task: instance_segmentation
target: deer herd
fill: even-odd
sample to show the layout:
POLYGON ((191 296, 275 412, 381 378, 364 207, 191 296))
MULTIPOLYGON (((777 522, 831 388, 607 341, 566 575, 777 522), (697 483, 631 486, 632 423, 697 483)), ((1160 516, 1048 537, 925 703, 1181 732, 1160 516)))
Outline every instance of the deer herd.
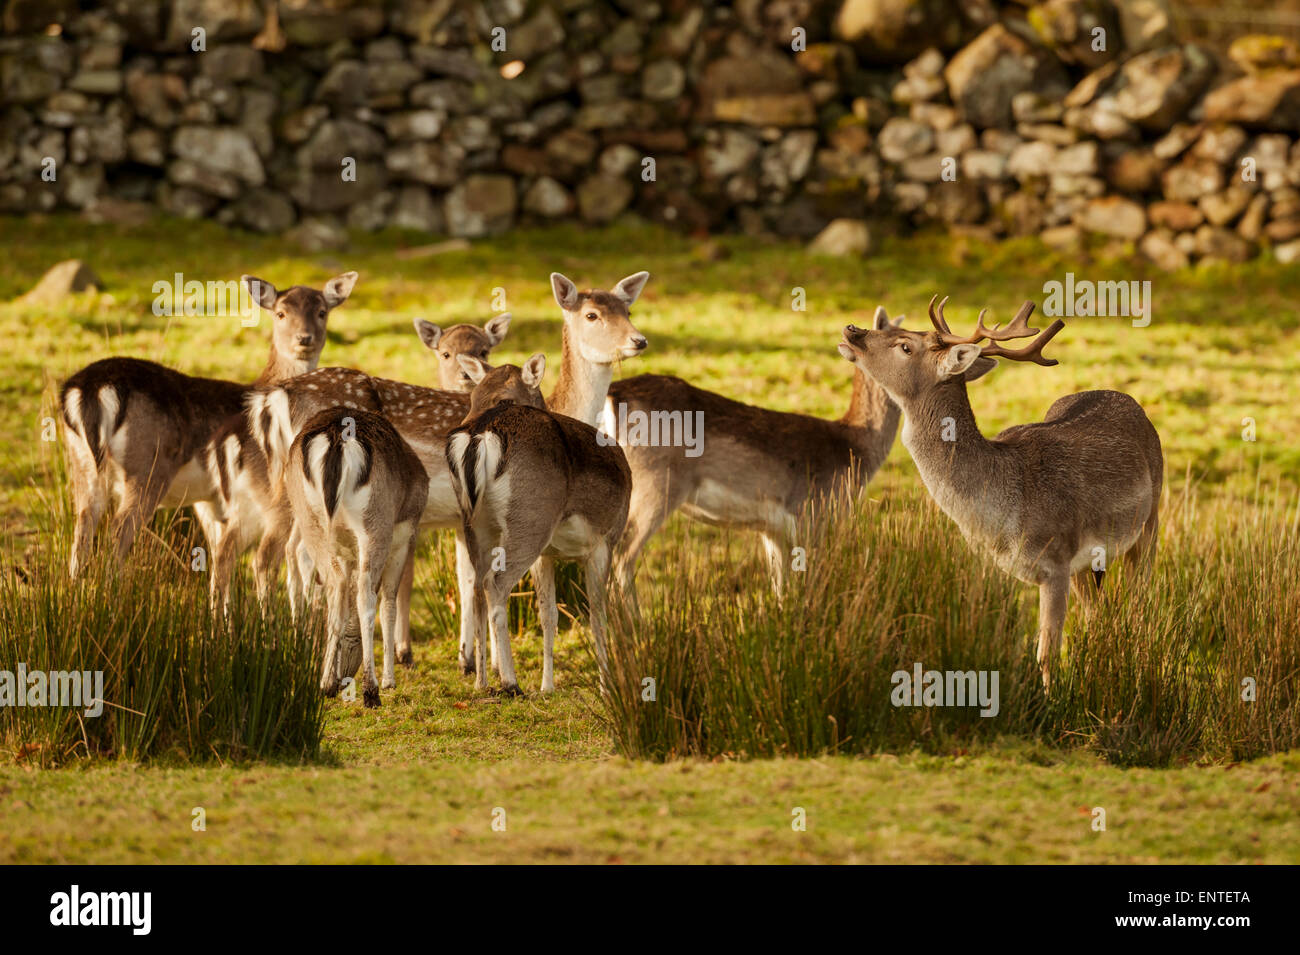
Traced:
POLYGON ((122 356, 95 361, 66 380, 60 395, 75 519, 69 573, 82 574, 110 498, 116 498, 110 546, 121 562, 157 507, 192 505, 209 546, 212 605, 228 615, 230 579, 240 555, 251 550, 258 600, 271 601, 283 561, 289 605, 297 616, 323 591, 327 618, 321 688, 331 695, 360 668, 365 706, 395 685, 395 663, 412 663, 410 609, 417 543, 422 529, 454 531, 460 615, 459 666, 485 689, 491 665, 505 693, 519 693, 507 624, 507 596, 531 572, 543 637, 542 693, 555 689, 556 560, 581 563, 602 685, 609 669, 605 619, 611 591, 634 605, 636 558, 670 514, 760 533, 775 591, 782 594, 800 513, 817 497, 855 493, 880 469, 899 431, 928 491, 969 542, 1010 575, 1040 588, 1037 656, 1045 687, 1059 647, 1071 584, 1084 607, 1092 605, 1107 568, 1122 557, 1148 566, 1155 550, 1163 467, 1160 438, 1137 401, 1116 391, 1086 391, 1058 399, 1043 420, 984 437, 973 418, 966 385, 996 367, 995 357, 1055 366, 1041 351, 1065 324, 1058 319, 1042 332, 1029 326, 1030 302, 1008 324, 956 335, 932 299, 928 332, 905 329, 878 307, 871 328, 845 327, 838 351, 855 366, 849 410, 836 420, 770 410, 726 398, 675 377, 649 374, 613 381, 614 366, 648 347, 630 314, 650 275, 642 270, 606 290, 582 290, 558 272, 550 279, 562 315, 561 360, 550 397, 542 397, 545 356, 537 353, 520 366, 488 364, 490 353, 508 334, 510 315, 444 329, 416 319, 417 337, 438 357, 438 387, 402 383, 339 367, 317 368, 330 313, 348 299, 359 276, 347 271, 316 289, 242 277, 255 303, 273 317, 270 357, 252 384, 189 376, 152 362, 122 356), (619 414, 701 418, 706 432, 694 455, 662 442, 613 439, 619 414), (384 644, 382 683, 376 676, 373 640, 377 614, 384 644), (1018 349, 1002 343, 1032 338, 1018 349))

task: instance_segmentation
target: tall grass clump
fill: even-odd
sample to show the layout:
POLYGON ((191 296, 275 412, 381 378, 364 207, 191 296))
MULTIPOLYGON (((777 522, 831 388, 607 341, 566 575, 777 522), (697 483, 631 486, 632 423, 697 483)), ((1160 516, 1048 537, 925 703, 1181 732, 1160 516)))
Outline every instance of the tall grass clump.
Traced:
POLYGON ((884 501, 825 505, 806 522, 806 571, 793 573, 784 600, 773 597, 751 540, 736 538, 725 561, 687 560, 672 590, 642 588, 640 614, 624 607, 613 614, 610 692, 599 699, 600 715, 620 752, 642 758, 797 755, 922 750, 941 754, 1006 735, 1062 746, 1089 746, 1117 765, 1160 765, 1180 760, 1245 758, 1300 745, 1300 586, 1300 540, 1293 517, 1262 507, 1183 507, 1162 534, 1157 562, 1149 575, 1118 565, 1109 574, 1102 599, 1086 610, 1072 599, 1064 656, 1054 671, 1052 692, 1045 695, 1034 658, 1038 591, 1013 580, 968 546, 950 521, 927 499, 903 497, 884 501), (999 701, 996 715, 982 716, 978 705, 895 706, 895 673, 913 674, 918 662, 924 671, 997 671, 999 701), (1243 680, 1251 678, 1255 699, 1243 699, 1243 680))
MULTIPOLYGON (((40 542, 21 555, 8 546, 0 579, 0 669, 14 674, 22 663, 28 672, 75 671, 102 672, 104 705, 99 717, 85 716, 85 706, 0 706, 0 739, 11 757, 48 767, 86 758, 194 761, 261 758, 312 758, 318 753, 323 731, 323 697, 319 691, 320 652, 313 625, 292 624, 285 600, 262 612, 244 587, 236 586, 229 620, 209 611, 206 574, 192 571, 151 533, 143 533, 129 560, 120 565, 101 552, 78 581, 68 579, 66 523, 45 514, 47 528, 33 538, 40 542)), ((175 537, 175 528, 163 528, 163 535, 175 537)))

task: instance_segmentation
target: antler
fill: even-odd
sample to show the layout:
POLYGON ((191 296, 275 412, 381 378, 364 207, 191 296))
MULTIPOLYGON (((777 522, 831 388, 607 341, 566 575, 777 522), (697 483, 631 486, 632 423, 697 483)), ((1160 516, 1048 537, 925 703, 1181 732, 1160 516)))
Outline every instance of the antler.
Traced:
POLYGON ((940 340, 944 345, 974 344, 983 340, 995 343, 985 346, 980 353, 987 357, 1003 357, 1013 360, 1032 361, 1039 364, 1049 366, 1058 364, 1057 360, 1043 358, 1040 351, 1064 326, 1064 322, 1058 319, 1041 335, 1038 329, 1029 327, 1028 320, 1035 307, 1033 301, 1026 301, 1007 325, 987 328, 982 321, 988 310, 982 309, 978 316, 976 329, 970 336, 960 336, 952 332, 943 315, 943 308, 948 298, 939 301, 936 309, 937 294, 931 299, 929 312, 932 323, 938 332, 940 340), (996 343, 1030 336, 1038 336, 1031 344, 1018 349, 1007 349, 996 343))
POLYGON ((1053 366, 1059 364, 1058 360, 1042 357, 1042 348, 1066 325, 1062 320, 1056 319, 1050 326, 1027 345, 1017 349, 1008 349, 996 343, 980 349, 983 357, 1002 357, 1019 361, 1028 361, 1045 366, 1053 366))

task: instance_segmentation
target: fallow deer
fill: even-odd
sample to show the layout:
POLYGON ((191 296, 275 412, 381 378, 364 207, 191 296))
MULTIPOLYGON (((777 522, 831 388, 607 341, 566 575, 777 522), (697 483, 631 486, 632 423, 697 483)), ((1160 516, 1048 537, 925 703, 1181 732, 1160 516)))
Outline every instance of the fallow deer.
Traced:
POLYGON ((378 597, 384 646, 383 689, 395 687, 397 595, 403 568, 414 552, 419 524, 428 491, 428 477, 415 454, 383 416, 336 406, 310 418, 291 446, 283 483, 297 530, 324 580, 328 606, 328 623, 321 687, 329 696, 337 692, 341 678, 352 674, 339 669, 339 645, 352 619, 358 624, 362 654, 364 706, 377 707, 380 701, 374 663, 374 622, 378 597))
MULTIPOLYGON (((620 439, 633 474, 633 488, 626 534, 616 561, 616 573, 624 592, 633 600, 637 558, 647 541, 677 508, 693 519, 709 524, 757 530, 762 536, 773 586, 781 594, 785 568, 794 543, 796 519, 807 501, 826 494, 859 489, 871 479, 887 457, 898 430, 899 408, 878 384, 857 369, 848 411, 838 420, 775 411, 735 401, 671 376, 642 375, 612 383, 605 409, 603 432, 620 439), (686 436, 691 434, 694 447, 687 447, 686 436)), ((881 330, 899 327, 903 318, 891 323, 883 307, 876 310, 873 326, 881 330)))
MULTIPOLYGON (((270 591, 271 579, 286 548, 291 528, 285 501, 277 505, 263 452, 251 435, 247 417, 241 414, 225 424, 205 448, 205 461, 220 494, 220 542, 214 555, 211 572, 213 604, 225 608, 228 603, 230 578, 239 555, 258 544, 253 566, 259 599, 264 602, 270 591)), ((505 337, 512 319, 508 312, 490 319, 482 328, 471 324, 457 324, 445 330, 420 318, 413 321, 418 338, 436 355, 443 389, 468 393, 473 385, 456 360, 463 354, 484 360, 505 337)), ((295 606, 301 585, 290 587, 290 597, 295 606)), ((295 585, 296 567, 291 564, 290 581, 295 585)), ((408 578, 413 572, 413 561, 403 572, 408 578)))
POLYGON ((246 396, 255 389, 273 386, 317 367, 329 313, 349 297, 358 273, 348 272, 329 280, 321 291, 300 285, 279 292, 271 283, 246 275, 241 278, 257 305, 275 315, 270 356, 260 376, 250 385, 186 375, 151 361, 121 357, 98 360, 71 376, 61 388, 60 403, 67 434, 67 454, 77 519, 68 570, 74 578, 84 566, 98 524, 114 490, 120 499, 113 529, 117 558, 124 559, 140 529, 158 506, 194 505, 211 547, 218 531, 212 502, 215 489, 203 461, 202 449, 223 422, 241 413, 246 396))
POLYGON ((1039 587, 1038 661, 1045 687, 1050 687, 1050 667, 1058 654, 1072 579, 1078 597, 1087 600, 1102 581, 1105 569, 1123 556, 1145 565, 1155 556, 1164 460, 1159 436, 1141 406, 1127 394, 1105 390, 1086 391, 1057 399, 1041 422, 1010 427, 989 440, 977 428, 965 385, 996 367, 996 357, 1054 367, 1058 361, 1042 357, 1042 349, 1065 325, 1059 318, 1041 333, 1027 325, 1034 304, 1027 301, 1007 327, 986 328, 982 311, 973 335, 954 335, 933 299, 929 309, 934 331, 866 330, 847 325, 839 353, 879 382, 904 411, 903 440, 936 504, 955 521, 970 545, 991 555, 1002 570, 1039 587), (1006 348, 1001 342, 1032 337, 1034 341, 1020 348, 1006 348))
MULTIPOLYGON (((445 458, 445 438, 464 418, 470 406, 468 395, 376 378, 348 369, 322 369, 250 398, 247 412, 251 430, 267 456, 273 477, 282 472, 292 438, 310 416, 336 404, 384 414, 413 448, 430 478, 429 495, 420 526, 457 530, 456 548, 458 585, 462 609, 472 597, 473 569, 461 533, 461 513, 445 458)), ((556 388, 548 403, 551 409, 594 425, 601 413, 615 363, 640 353, 648 343, 630 321, 630 310, 650 275, 640 271, 620 281, 612 290, 580 290, 559 272, 551 275, 552 290, 563 312, 562 355, 556 388)), ((399 593, 398 659, 410 660, 409 611, 411 588, 408 576, 399 593)), ((475 662, 470 652, 475 637, 467 628, 467 615, 462 612, 459 661, 464 673, 474 672, 475 662)), ((545 556, 536 578, 541 603, 551 565, 545 556)), ((553 594, 553 569, 549 576, 553 594)))
MULTIPOLYGON (((493 655, 504 693, 519 694, 507 624, 507 599, 514 586, 529 568, 533 569, 544 641, 542 693, 554 690, 553 646, 558 623, 552 563, 556 558, 582 561, 602 686, 608 669, 605 633, 606 592, 613 551, 624 528, 631 491, 631 474, 622 450, 613 442, 601 441, 594 426, 547 410, 538 387, 543 367, 535 355, 536 371, 525 365, 522 378, 532 391, 528 402, 500 401, 501 369, 479 376, 466 422, 446 439, 446 461, 461 510, 463 534, 473 570, 473 600, 463 600, 462 613, 475 640, 475 660, 486 661, 481 610, 485 607, 495 651, 493 655)), ((486 665, 477 666, 476 688, 487 688, 486 665)))

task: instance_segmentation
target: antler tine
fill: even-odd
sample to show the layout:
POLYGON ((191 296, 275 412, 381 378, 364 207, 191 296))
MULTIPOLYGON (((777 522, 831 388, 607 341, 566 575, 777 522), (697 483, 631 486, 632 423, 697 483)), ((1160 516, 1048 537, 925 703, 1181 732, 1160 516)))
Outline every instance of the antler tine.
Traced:
MULTIPOLYGON (((1009 349, 995 343, 981 348, 981 355, 985 357, 1003 357, 1011 360, 1032 362, 1045 366, 1053 366, 1059 364, 1058 360, 1043 358, 1042 349, 1066 324, 1058 318, 1029 344, 1017 349, 1009 349)), ((1022 308, 1022 312, 1027 318, 1028 312, 1022 308)))
POLYGON ((948 325, 944 316, 943 311, 945 305, 948 300, 947 296, 938 301, 937 310, 936 314, 936 300, 938 300, 937 294, 931 298, 929 306, 929 316, 935 328, 945 340, 954 334, 948 325))
POLYGON ((1010 322, 1004 326, 996 326, 990 330, 983 326, 982 319, 986 310, 981 311, 978 330, 988 341, 1003 341, 1037 335, 1039 330, 1028 326, 1028 318, 1034 308, 1034 302, 1026 301, 1010 322))

